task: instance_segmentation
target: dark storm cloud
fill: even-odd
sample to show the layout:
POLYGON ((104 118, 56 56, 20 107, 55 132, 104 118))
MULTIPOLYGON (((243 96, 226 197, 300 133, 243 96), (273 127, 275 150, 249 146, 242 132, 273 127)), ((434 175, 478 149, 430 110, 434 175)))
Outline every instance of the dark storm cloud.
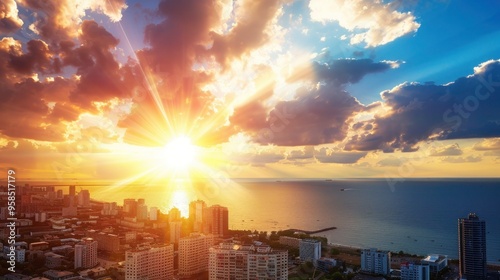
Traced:
POLYGON ((364 122, 363 126, 372 125, 373 129, 366 131, 358 131, 358 135, 351 138, 346 148, 348 149, 365 151, 372 150, 383 150, 387 152, 391 152, 397 149, 404 151, 413 151, 417 149, 420 141, 435 139, 462 139, 466 138, 495 137, 500 136, 500 114, 498 109, 500 105, 500 62, 491 60, 486 62, 475 68, 474 74, 457 79, 455 82, 444 85, 406 83, 398 86, 381 94, 385 106, 390 108, 389 113, 376 115, 374 120, 364 122))

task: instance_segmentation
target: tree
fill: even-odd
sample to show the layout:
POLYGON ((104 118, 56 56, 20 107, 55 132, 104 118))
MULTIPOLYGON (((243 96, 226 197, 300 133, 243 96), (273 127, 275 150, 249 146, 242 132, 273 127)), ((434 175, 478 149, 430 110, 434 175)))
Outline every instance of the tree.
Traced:
POLYGON ((343 273, 337 272, 336 272, 332 275, 332 279, 335 280, 343 280, 344 278, 342 274, 343 273))

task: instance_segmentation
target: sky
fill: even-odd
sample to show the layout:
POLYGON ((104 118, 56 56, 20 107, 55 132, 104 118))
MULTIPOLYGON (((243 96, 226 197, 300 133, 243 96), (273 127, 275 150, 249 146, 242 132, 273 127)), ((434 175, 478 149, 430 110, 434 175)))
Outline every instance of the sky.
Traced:
POLYGON ((124 184, 133 182, 196 179, 224 182, 233 178, 385 178, 389 180, 417 177, 497 177, 500 163, 500 44, 500 3, 489 1, 466 1, 270 0, 264 1, 242 0, 158 0, 152 1, 100 0, 0 0, 0 166, 1 170, 15 169, 17 177, 29 180, 107 180, 124 184))

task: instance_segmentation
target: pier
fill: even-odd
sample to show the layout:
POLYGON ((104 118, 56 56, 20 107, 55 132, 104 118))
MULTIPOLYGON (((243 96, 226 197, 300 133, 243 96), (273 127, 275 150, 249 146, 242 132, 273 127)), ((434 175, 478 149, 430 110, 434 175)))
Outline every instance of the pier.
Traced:
POLYGON ((288 231, 298 232, 302 232, 309 235, 323 232, 333 230, 338 228, 333 226, 331 227, 325 228, 317 230, 310 231, 306 230, 291 228, 293 229, 288 229, 288 231))

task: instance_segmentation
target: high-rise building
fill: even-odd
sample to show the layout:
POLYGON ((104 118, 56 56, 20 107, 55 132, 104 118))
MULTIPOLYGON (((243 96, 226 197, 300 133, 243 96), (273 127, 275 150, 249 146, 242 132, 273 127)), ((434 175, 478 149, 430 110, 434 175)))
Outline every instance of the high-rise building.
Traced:
POLYGON ((134 199, 124 199, 123 210, 124 214, 129 217, 136 217, 137 213, 137 201, 134 199))
POLYGON ((406 262, 402 262, 400 267, 401 271, 401 280, 429 280, 430 278, 430 269, 429 264, 418 264, 406 262))
POLYGON ((486 236, 485 221, 480 219, 475 213, 470 213, 467 218, 461 218, 458 220, 459 266, 460 274, 461 278, 467 278, 467 280, 479 280, 486 279, 486 236))
POLYGON ((81 190, 78 194, 78 206, 85 207, 89 207, 90 205, 90 194, 89 190, 81 190))
POLYGON ((151 207, 150 209, 149 216, 149 220, 152 221, 156 221, 158 218, 158 208, 156 207, 151 207))
POLYGON ((389 251, 379 251, 374 248, 369 249, 365 249, 361 251, 361 270, 365 272, 376 274, 388 275, 390 274, 391 254, 389 251))
POLYGON ((228 211, 227 207, 225 207, 218 205, 214 205, 205 209, 207 210, 204 213, 204 232, 218 236, 227 236, 228 232, 228 211))
POLYGON ((101 214, 104 215, 109 215, 111 216, 116 215, 118 214, 117 203, 115 202, 111 202, 113 203, 103 203, 103 207, 101 211, 101 214))
POLYGON ((171 221, 173 222, 169 222, 170 239, 170 243, 173 243, 178 244, 181 236, 182 224, 182 222, 180 221, 171 221))
POLYGON ((288 279, 288 252, 285 250, 272 250, 269 246, 239 245, 231 243, 221 243, 221 244, 211 247, 209 251, 209 279, 213 280, 218 279, 288 279))
POLYGON ((321 256, 321 243, 319 240, 309 239, 303 239, 299 241, 299 251, 300 259, 303 261, 308 261, 312 262, 316 267, 316 262, 321 256))
POLYGON ((147 220, 148 213, 148 209, 147 205, 143 204, 138 204, 137 207, 137 213, 136 217, 138 221, 142 221, 147 220))
POLYGON ((203 218, 206 207, 206 205, 204 201, 200 200, 195 200, 197 201, 192 201, 189 206, 189 219, 192 226, 194 232, 202 232, 203 222, 203 218))
POLYGON ((169 211, 168 216, 168 221, 170 222, 175 221, 179 221, 181 218, 181 213, 179 209, 175 207, 174 207, 169 211))
POLYGON ((73 185, 71 186, 69 186, 69 205, 67 206, 72 207, 74 206, 75 194, 75 186, 73 185))
POLYGON ((97 264, 97 256, 98 242, 90 238, 83 238, 80 242, 75 245, 74 258, 74 268, 91 268, 97 264))
POLYGON ((184 277, 187 276, 191 276, 208 270, 209 249, 214 243, 215 239, 213 235, 205 235, 197 233, 191 233, 189 237, 180 238, 179 243, 179 275, 184 277))
POLYGON ((127 251, 125 259, 125 280, 132 280, 141 279, 156 280, 173 279, 174 271, 174 250, 173 245, 155 245, 157 246, 145 247, 134 250, 127 251))

